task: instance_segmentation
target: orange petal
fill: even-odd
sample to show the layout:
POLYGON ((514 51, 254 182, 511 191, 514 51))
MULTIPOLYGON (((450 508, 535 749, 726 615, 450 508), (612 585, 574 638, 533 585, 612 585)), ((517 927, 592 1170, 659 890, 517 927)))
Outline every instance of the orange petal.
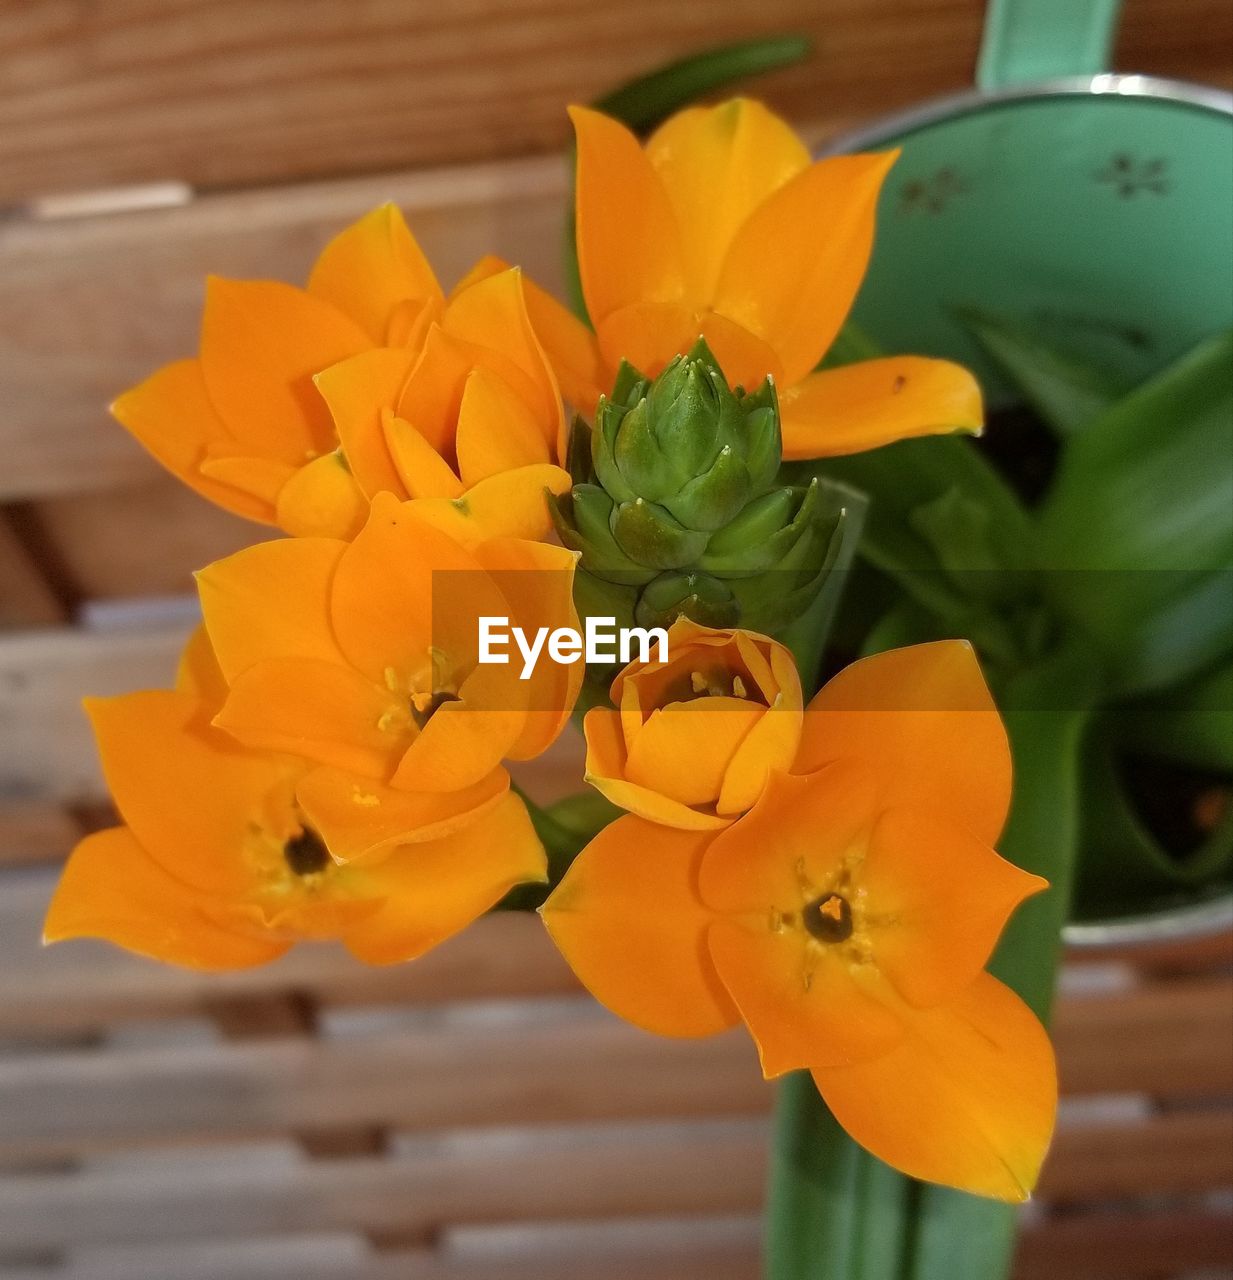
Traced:
POLYGON ((763 792, 772 773, 788 771, 798 749, 804 710, 799 706, 799 684, 795 704, 790 693, 780 695, 761 717, 735 751, 724 773, 716 808, 719 814, 739 814, 752 807, 763 792))
POLYGON ((451 936, 491 908, 518 883, 545 881, 547 869, 545 854, 522 801, 508 792, 498 804, 472 823, 440 839, 399 849, 364 872, 373 891, 385 893, 381 909, 367 916, 343 937, 344 944, 358 959, 371 964, 390 964, 412 959, 451 936))
POLYGON ((1010 1202, 1027 1200, 1036 1180, 1053 1131, 1057 1094, 1055 1063, 1048 1037, 1034 1015, 1012 991, 983 973, 953 1005, 912 1015, 912 1034, 886 1056, 846 1067, 813 1069, 814 1081, 831 1110, 852 1138, 885 1162, 913 1177, 1010 1202))
POLYGON ((284 486, 294 476, 296 468, 287 462, 273 458, 234 455, 217 451, 235 446, 211 446, 207 455, 200 463, 198 468, 201 476, 249 496, 263 507, 277 511, 278 499, 284 486))
POLYGON ((547 443, 554 448, 563 428, 563 410, 556 381, 544 351, 531 324, 524 296, 520 271, 516 268, 478 281, 452 295, 442 321, 442 328, 454 339, 473 349, 479 363, 501 375, 529 407, 547 443))
POLYGON ((685 276, 680 232, 667 192, 635 136, 618 122, 588 108, 572 107, 570 113, 577 137, 576 222, 579 265, 589 313, 598 330, 608 315, 637 302, 684 302, 685 276))
POLYGON ((509 779, 504 770, 496 769, 469 788, 447 793, 410 792, 393 789, 375 781, 335 769, 321 767, 312 770, 298 782, 296 796, 313 827, 322 834, 335 858, 340 861, 365 860, 399 845, 441 838, 472 822, 509 790, 509 779))
POLYGON ((387 447, 382 427, 383 412, 396 404, 416 359, 416 352, 400 348, 376 348, 341 362, 317 374, 314 380, 317 389, 326 402, 349 465, 358 482, 369 497, 384 490, 403 497, 403 486, 387 447))
POLYGON ((481 367, 472 370, 467 378, 459 411, 456 439, 459 474, 468 487, 488 477, 526 465, 549 462, 555 443, 556 422, 541 424, 525 403, 498 374, 481 367))
POLYGON ((980 388, 972 374, 960 366, 946 361, 913 357, 894 357, 863 362, 812 374, 780 393, 785 459, 803 459, 850 454, 907 438, 960 431, 979 433, 983 428, 983 404, 980 388))
POLYGON ((399 483, 391 492, 411 499, 432 498, 455 499, 462 494, 462 483, 449 464, 415 427, 389 410, 381 412, 381 431, 399 483))
POLYGON ((725 254, 741 224, 776 190, 810 164, 810 153, 792 129, 758 102, 737 98, 717 106, 689 108, 670 117, 650 138, 645 150, 671 201, 680 230, 691 297, 708 300, 712 297, 725 254))
POLYGON ((208 566, 196 575, 205 623, 219 666, 229 682, 255 663, 268 658, 308 658, 331 662, 343 661, 329 622, 329 588, 346 544, 333 539, 305 538, 258 543, 208 566))
MULTIPOLYGON (((523 302, 536 339, 559 390, 578 413, 589 415, 594 412, 601 390, 611 386, 611 376, 603 368, 597 343, 591 330, 545 291, 524 276, 521 280, 523 302)), ((509 270, 511 265, 492 254, 478 261, 458 287, 457 293, 474 283, 509 270)), ((558 458, 564 459, 566 451, 565 417, 562 411, 558 438, 555 443, 558 458)))
POLYGON ((867 771, 842 763, 808 777, 773 774, 761 802, 713 843, 699 875, 699 886, 704 902, 718 913, 740 915, 758 923, 777 915, 792 916, 811 898, 826 893, 848 859, 863 856, 877 815, 875 791, 867 771))
POLYGON ((335 435, 327 407, 311 381, 314 374, 372 345, 361 329, 335 307, 291 286, 271 281, 237 281, 209 278, 201 334, 201 365, 210 400, 231 435, 249 451, 297 465, 334 447, 335 435))
POLYGON ((712 696, 674 704, 653 710, 631 742, 624 774, 627 781, 659 792, 684 804, 713 806, 719 797, 727 770, 740 744, 766 714, 762 705, 733 697, 712 696))
POLYGON ((50 905, 44 927, 43 942, 52 943, 74 938, 99 938, 149 958, 203 971, 224 971, 251 967, 272 961, 288 949, 288 944, 225 931, 201 910, 201 897, 162 869, 124 828, 113 828, 90 835, 77 846, 66 865, 50 905))
POLYGON ((687 1037, 707 1036, 733 1025, 738 1017, 707 955, 703 940, 709 917, 693 890, 697 864, 710 836, 675 830, 626 816, 606 827, 585 847, 540 911, 549 933, 583 984, 602 1004, 627 1021, 658 1034, 687 1037))
POLYGON ((273 504, 202 474, 198 467, 210 446, 237 449, 208 397, 198 360, 183 360, 165 366, 136 387, 122 394, 111 406, 111 413, 159 463, 204 497, 231 512, 250 519, 274 523, 273 504))
POLYGON ((1049 887, 1046 880, 1017 869, 940 812, 902 806, 882 814, 874 830, 860 880, 874 917, 869 926, 870 942, 878 964, 909 1003, 923 1008, 952 1000, 984 968, 1010 915, 1024 899, 1049 887))
POLYGON ((598 346, 593 332, 570 311, 524 275, 522 283, 525 302, 531 323, 556 376, 562 394, 579 413, 592 414, 600 393, 610 389, 611 379, 602 368, 598 346))
POLYGON ((243 743, 259 751, 282 752, 373 778, 388 778, 405 746, 405 738, 384 726, 403 709, 388 690, 378 687, 350 667, 307 658, 266 660, 246 669, 232 681, 227 701, 213 722, 243 743))
POLYGON ((203 709, 190 695, 168 691, 146 691, 105 699, 86 699, 85 706, 93 726, 108 787, 124 819, 147 854, 181 882, 213 893, 234 895, 249 890, 252 878, 243 853, 254 813, 259 811, 265 798, 286 774, 286 764, 239 750, 225 735, 202 725, 203 709))
POLYGON ((711 923, 706 941, 717 971, 757 1045, 764 1075, 768 1079, 815 1064, 844 1064, 886 1053, 906 1035, 893 990, 873 964, 854 963, 843 948, 816 943, 802 930, 790 927, 773 930, 767 921, 745 923, 726 919, 711 923))
POLYGON ((912 803, 941 810, 987 845, 994 845, 1004 823, 1011 795, 1011 759, 1006 735, 971 646, 965 641, 944 641, 891 651, 861 660, 844 669, 823 687, 807 708, 795 772, 808 774, 835 760, 862 762, 878 780, 881 807, 912 803))
POLYGON ((175 685, 176 691, 187 695, 210 708, 207 720, 222 703, 227 693, 227 686, 204 625, 198 625, 193 631, 182 653, 178 664, 175 685))
POLYGON ((601 707, 587 713, 584 719, 587 753, 584 779, 614 804, 652 822, 687 831, 715 831, 728 825, 732 819, 690 807, 655 790, 627 781, 624 776, 624 745, 618 716, 601 707))
POLYGON ((418 791, 454 791, 477 784, 505 758, 524 728, 529 692, 526 682, 519 681, 511 666, 477 665, 460 685, 456 701, 446 702, 430 717, 400 761, 392 781, 395 787, 418 791))
MULTIPOLYGON (((579 622, 573 599, 575 554, 557 546, 516 537, 496 536, 476 546, 476 558, 494 580, 506 602, 511 624, 534 630, 542 626, 578 628, 579 622)), ((507 754, 512 759, 530 759, 540 754, 555 740, 572 714, 585 673, 584 663, 558 664, 542 656, 526 683, 526 713, 522 730, 507 754)))
POLYGON ((777 353, 783 365, 785 386, 799 381, 814 368, 837 335, 853 303, 865 273, 872 247, 876 207, 881 185, 897 153, 833 157, 813 164, 778 190, 747 219, 733 241, 724 262, 714 296, 713 308, 765 340, 777 353))
POLYGON ((596 322, 597 340, 605 361, 615 369, 624 359, 649 378, 658 375, 673 357, 688 351, 702 334, 701 322, 695 311, 677 302, 657 302, 637 300, 631 304, 606 314, 596 322))
POLYGON ((295 537, 321 537, 346 540, 352 538, 364 524, 370 505, 339 450, 318 458, 298 470, 280 491, 277 506, 278 523, 283 530, 295 537))
POLYGON ((385 343, 390 319, 395 307, 406 300, 441 299, 441 290, 435 276, 398 207, 389 202, 368 213, 338 235, 324 248, 313 269, 307 287, 309 293, 332 305, 361 326, 375 344, 385 343))
POLYGON ((460 544, 474 550, 491 537, 537 540, 548 536, 552 524, 546 498, 548 492, 559 494, 567 492, 572 484, 569 474, 557 466, 545 463, 522 467, 486 478, 454 499, 438 498, 417 499, 414 508, 416 518, 431 524, 460 544))
POLYGON ((414 503, 400 503, 384 493, 374 500, 368 522, 340 557, 331 588, 330 612, 334 633, 347 659, 378 685, 394 680, 400 688, 410 689, 410 683, 431 677, 432 649, 444 650, 452 661, 461 660, 451 647, 461 633, 472 650, 476 643, 477 613, 500 613, 499 594, 471 556, 455 541, 414 514, 414 503))

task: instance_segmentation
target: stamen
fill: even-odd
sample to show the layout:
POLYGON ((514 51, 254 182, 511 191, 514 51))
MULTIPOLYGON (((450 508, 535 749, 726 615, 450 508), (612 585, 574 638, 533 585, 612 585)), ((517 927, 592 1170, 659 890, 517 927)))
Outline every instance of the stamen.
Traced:
POLYGON ((852 935, 854 926, 849 902, 839 894, 832 893, 808 903, 802 913, 802 922, 809 933, 817 940, 826 943, 838 943, 847 941, 852 935))
POLYGON ((332 861, 325 845, 318 834, 309 827, 305 827, 285 843, 283 853, 288 866, 293 873, 301 877, 320 873, 325 870, 332 861))
POLYGON ((732 689, 733 694, 736 698, 743 699, 748 696, 746 685, 739 674, 733 676, 732 689))

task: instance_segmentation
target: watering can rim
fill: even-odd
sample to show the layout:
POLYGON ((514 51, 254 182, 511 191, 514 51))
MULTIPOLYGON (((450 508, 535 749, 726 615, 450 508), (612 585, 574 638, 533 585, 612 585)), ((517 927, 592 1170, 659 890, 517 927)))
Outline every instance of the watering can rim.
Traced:
POLYGON ((934 125, 974 114, 984 109, 1051 98, 1111 97, 1148 99, 1186 106, 1233 117, 1233 93, 1214 87, 1182 80, 1131 73, 1102 73, 1094 75, 1070 76, 994 89, 972 89, 935 98, 846 132, 824 144, 816 153, 821 157, 864 150, 934 125))

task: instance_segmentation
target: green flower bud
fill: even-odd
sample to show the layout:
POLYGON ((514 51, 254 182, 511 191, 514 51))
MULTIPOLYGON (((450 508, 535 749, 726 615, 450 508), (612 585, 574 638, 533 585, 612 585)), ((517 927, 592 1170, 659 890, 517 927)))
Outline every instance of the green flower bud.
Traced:
POLYGON ((580 585, 579 608, 584 594, 616 607, 619 586, 621 607, 641 625, 665 625, 681 614, 715 627, 738 625, 766 632, 778 629, 804 610, 820 588, 842 518, 842 508, 821 498, 817 481, 803 487, 778 482, 782 450, 777 394, 770 378, 751 393, 731 387, 702 339, 685 357, 677 357, 652 381, 626 363, 619 371, 610 397, 601 398, 587 448, 577 426, 569 450, 575 486, 571 495, 551 503, 558 532, 564 544, 582 553, 578 582, 594 578, 596 591, 580 585))

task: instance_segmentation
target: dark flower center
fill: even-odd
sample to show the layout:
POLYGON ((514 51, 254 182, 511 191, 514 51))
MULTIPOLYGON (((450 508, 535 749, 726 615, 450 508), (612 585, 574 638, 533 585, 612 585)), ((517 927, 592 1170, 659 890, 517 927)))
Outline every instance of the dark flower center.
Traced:
POLYGON ((834 892, 807 904, 802 913, 802 921, 805 927, 814 938, 825 943, 839 943, 848 940, 853 932, 853 922, 851 908, 847 899, 834 892))
POLYGON ((310 828, 305 827, 284 844, 284 857, 291 871, 298 876, 306 876, 319 873, 325 870, 331 861, 328 850, 318 834, 310 828))
POLYGON ((418 729, 422 730, 440 707, 447 703, 461 700, 456 693, 442 690, 433 693, 431 697, 425 704, 419 705, 413 702, 411 708, 411 716, 418 729))

